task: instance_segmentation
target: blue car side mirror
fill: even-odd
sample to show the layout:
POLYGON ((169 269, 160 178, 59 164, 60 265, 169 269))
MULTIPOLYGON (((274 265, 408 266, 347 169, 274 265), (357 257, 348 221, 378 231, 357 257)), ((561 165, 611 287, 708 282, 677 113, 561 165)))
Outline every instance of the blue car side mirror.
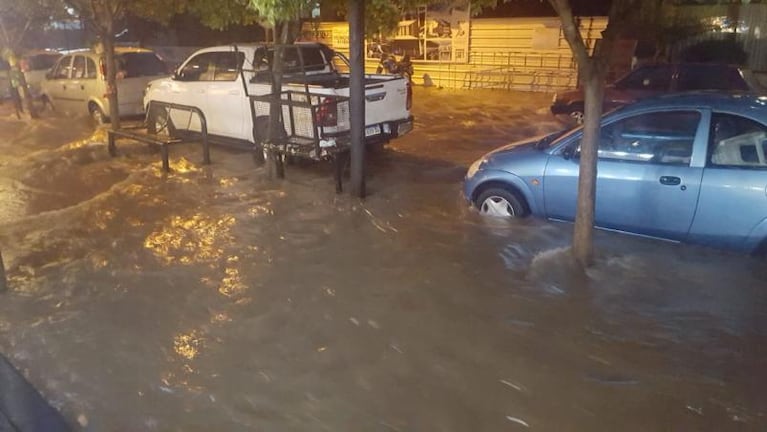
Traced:
POLYGON ((563 158, 567 160, 572 159, 578 158, 579 156, 579 146, 569 145, 563 149, 561 155, 562 153, 563 158))

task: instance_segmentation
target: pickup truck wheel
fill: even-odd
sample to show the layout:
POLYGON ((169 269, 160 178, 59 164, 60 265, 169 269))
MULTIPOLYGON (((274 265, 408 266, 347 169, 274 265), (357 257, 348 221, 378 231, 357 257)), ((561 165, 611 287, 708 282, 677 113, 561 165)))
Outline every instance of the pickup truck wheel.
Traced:
POLYGON ((475 201, 475 205, 481 214, 486 216, 510 218, 523 217, 527 215, 527 211, 521 200, 514 193, 502 188, 492 187, 482 192, 475 201))
POLYGON ((50 109, 51 111, 55 111, 54 107, 52 103, 47 95, 43 95, 40 99, 42 104, 41 111, 41 112, 47 110, 45 109, 50 109))
POLYGON ((267 156, 266 155, 266 151, 260 143, 254 145, 252 157, 255 164, 260 166, 264 164, 266 160, 267 156))
POLYGON ((162 107, 154 106, 150 103, 149 112, 147 118, 147 128, 148 132, 160 135, 166 135, 172 138, 176 135, 176 130, 171 119, 170 118, 166 109, 162 107))

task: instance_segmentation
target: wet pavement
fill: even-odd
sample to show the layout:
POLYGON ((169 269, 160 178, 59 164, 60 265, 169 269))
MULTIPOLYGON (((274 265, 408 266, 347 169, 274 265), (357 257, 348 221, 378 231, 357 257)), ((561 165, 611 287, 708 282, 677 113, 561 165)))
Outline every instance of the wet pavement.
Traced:
POLYGON ((214 148, 212 166, 202 166, 200 148, 189 144, 171 149, 172 174, 162 174, 159 154, 139 143, 120 142, 118 158, 107 156, 104 131, 95 131, 86 119, 63 119, 45 113, 41 122, 17 121, 0 105, 0 243, 12 290, 0 295, 0 349, 79 430, 90 431, 505 431, 528 430, 551 431, 758 431, 767 429, 767 271, 764 259, 601 232, 597 232, 598 263, 585 274, 572 268, 566 254, 572 226, 530 219, 512 222, 485 220, 468 208, 459 195, 461 179, 469 162, 500 144, 562 127, 545 112, 551 95, 416 88, 416 129, 370 160, 369 198, 362 202, 334 192, 328 165, 289 166, 285 181, 267 181, 248 155, 214 148))

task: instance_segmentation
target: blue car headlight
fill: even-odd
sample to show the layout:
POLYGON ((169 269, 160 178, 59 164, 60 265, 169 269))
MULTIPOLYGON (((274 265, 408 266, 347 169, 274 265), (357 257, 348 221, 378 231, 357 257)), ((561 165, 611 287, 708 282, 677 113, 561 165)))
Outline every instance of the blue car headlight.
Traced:
POLYGON ((466 177, 469 178, 473 177, 482 167, 486 161, 483 157, 482 159, 479 159, 472 163, 467 172, 467 173, 466 177))

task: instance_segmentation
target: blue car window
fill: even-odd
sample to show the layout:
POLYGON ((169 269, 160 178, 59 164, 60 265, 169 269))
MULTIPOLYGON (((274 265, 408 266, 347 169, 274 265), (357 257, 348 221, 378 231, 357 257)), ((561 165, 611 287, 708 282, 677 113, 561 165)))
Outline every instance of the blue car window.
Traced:
POLYGON ((767 169, 767 127, 753 120, 731 114, 713 113, 711 123, 709 145, 709 166, 716 167, 723 167, 737 169, 767 169))
POLYGON ((694 140, 701 115, 696 111, 672 111, 668 112, 656 112, 638 115, 623 119, 602 127, 600 137, 598 153, 600 159, 667 165, 689 165, 691 159, 694 140))

